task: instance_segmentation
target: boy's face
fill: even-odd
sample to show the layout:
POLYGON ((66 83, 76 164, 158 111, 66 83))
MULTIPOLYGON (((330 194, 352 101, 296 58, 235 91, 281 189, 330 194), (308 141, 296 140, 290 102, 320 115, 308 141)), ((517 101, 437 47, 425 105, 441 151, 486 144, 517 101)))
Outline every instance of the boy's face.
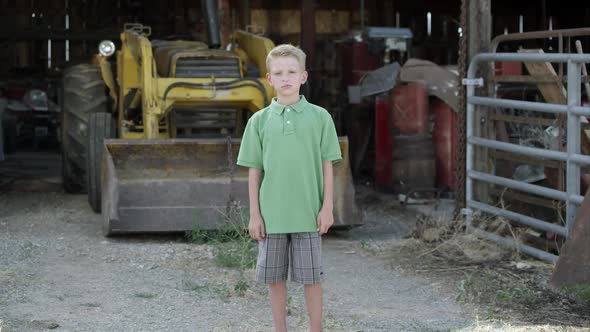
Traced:
POLYGON ((300 67, 301 66, 297 59, 289 56, 284 57, 277 57, 270 60, 270 70, 266 77, 270 85, 274 87, 278 95, 284 97, 299 96, 299 90, 301 85, 306 82, 308 73, 300 67))

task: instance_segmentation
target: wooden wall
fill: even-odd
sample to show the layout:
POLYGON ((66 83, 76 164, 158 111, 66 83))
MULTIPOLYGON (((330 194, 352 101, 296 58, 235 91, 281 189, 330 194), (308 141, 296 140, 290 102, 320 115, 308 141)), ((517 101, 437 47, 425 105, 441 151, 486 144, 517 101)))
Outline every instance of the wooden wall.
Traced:
MULTIPOLYGON (((140 22, 151 26, 155 38, 179 34, 189 35, 196 39, 205 39, 205 32, 199 0, 85 0, 58 0, 52 1, 30 0, 0 0, 0 29, 5 35, 35 29, 65 29, 65 14, 69 15, 71 31, 89 33, 111 31, 116 36, 125 22, 140 22)), ((398 12, 400 26, 412 28, 414 35, 415 55, 443 64, 455 63, 458 44, 458 28, 460 0, 415 0, 411 1, 393 0, 365 0, 365 24, 376 26, 394 26, 398 12), (432 35, 426 33, 426 12, 432 12, 432 35)), ((247 0, 218 0, 225 35, 229 34, 234 27, 243 28, 249 23, 260 27, 276 42, 290 42, 299 45, 301 1, 247 0)), ((549 15, 553 18, 553 29, 581 27, 590 25, 590 7, 576 7, 578 1, 564 0, 559 2, 544 0, 493 0, 492 6, 494 36, 503 33, 505 28, 510 32, 518 31, 518 15, 524 15, 524 31, 547 29, 549 15)), ((360 0, 315 0, 315 12, 316 42, 328 42, 346 35, 350 31, 361 27, 360 0)), ((5 76, 15 68, 29 67, 47 68, 47 40, 12 40, 0 39, 0 77, 5 76)), ((86 61, 88 57, 96 51, 97 41, 70 41, 70 62, 86 61)), ((65 41, 52 41, 52 68, 58 70, 65 66, 65 41)))

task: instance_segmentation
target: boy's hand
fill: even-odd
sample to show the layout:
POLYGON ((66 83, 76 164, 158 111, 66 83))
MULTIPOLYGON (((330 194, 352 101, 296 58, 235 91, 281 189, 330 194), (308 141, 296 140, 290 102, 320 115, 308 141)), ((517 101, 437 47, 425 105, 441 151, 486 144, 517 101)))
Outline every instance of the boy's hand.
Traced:
POLYGON ((248 228, 249 234, 254 240, 259 241, 265 238, 265 230, 263 220, 261 216, 259 215, 254 215, 250 217, 249 225, 248 228))
POLYGON ((333 225, 334 221, 333 216, 333 212, 331 208, 322 207, 318 215, 317 220, 318 231, 320 236, 326 233, 327 233, 328 229, 333 225))

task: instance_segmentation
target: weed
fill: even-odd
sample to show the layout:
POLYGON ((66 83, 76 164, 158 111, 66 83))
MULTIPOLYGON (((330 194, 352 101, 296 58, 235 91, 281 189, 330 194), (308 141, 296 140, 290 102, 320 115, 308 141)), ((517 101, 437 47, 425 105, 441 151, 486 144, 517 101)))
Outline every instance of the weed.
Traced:
POLYGON ((225 283, 218 285, 213 287, 212 290, 218 295, 223 298, 227 298, 231 297, 232 293, 232 289, 225 283))
POLYGON ((289 295, 287 299, 287 303, 286 310, 287 316, 292 316, 294 311, 293 302, 292 297, 289 295))
POLYGON ((456 300, 463 303, 468 302, 470 299, 473 287, 474 282, 473 279, 473 273, 466 273, 465 272, 463 280, 462 278, 457 285, 457 292, 456 300))
POLYGON ((221 243, 217 244, 214 251, 215 253, 215 261, 219 266, 229 268, 234 268, 242 270, 254 267, 256 262, 257 248, 252 242, 240 241, 242 242, 235 242, 221 243))
POLYGON ((200 244, 205 243, 213 245, 214 249, 216 263, 222 267, 231 268, 235 268, 241 271, 254 267, 256 260, 256 244, 250 237, 247 232, 248 216, 247 210, 238 204, 231 204, 227 211, 219 211, 221 218, 218 229, 214 230, 204 230, 196 223, 191 231, 187 232, 186 236, 189 241, 200 244))
POLYGON ((249 288, 250 287, 248 282, 246 280, 242 279, 241 279, 235 284, 234 289, 234 291, 237 296, 242 297, 244 296, 246 292, 249 288))
POLYGON ((209 290, 209 286, 206 284, 199 284, 193 281, 189 280, 184 280, 183 283, 183 288, 186 290, 194 291, 196 292, 200 292, 209 290))
POLYGON ((135 293, 134 296, 139 298, 150 299, 156 298, 159 295, 152 293, 137 292, 139 293, 135 293))
POLYGON ((533 292, 529 288, 525 287, 510 287, 497 290, 496 295, 497 299, 506 302, 517 302, 515 301, 529 302, 533 297, 533 292))
POLYGON ((92 308, 97 308, 102 306, 98 303, 83 303, 79 305, 82 306, 92 308))
MULTIPOLYGON (((249 213, 246 209, 241 207, 239 203, 232 203, 226 211, 218 211, 221 217, 218 229, 214 230, 205 230, 199 227, 197 222, 192 230, 186 233, 186 237, 192 242, 201 244, 206 243, 212 245, 216 264, 222 267, 236 269, 239 271, 239 276, 233 288, 225 284, 217 287, 213 287, 213 291, 222 297, 227 298, 233 295, 243 297, 250 286, 244 275, 245 270, 249 269, 255 266, 257 253, 256 241, 252 240, 247 232, 248 217, 249 213)), ((202 291, 207 286, 195 285, 188 285, 187 289, 202 291)))
POLYGON ((581 283, 573 286, 569 286, 564 288, 564 290, 568 295, 572 296, 577 300, 583 302, 584 302, 588 305, 590 305, 590 283, 581 283))

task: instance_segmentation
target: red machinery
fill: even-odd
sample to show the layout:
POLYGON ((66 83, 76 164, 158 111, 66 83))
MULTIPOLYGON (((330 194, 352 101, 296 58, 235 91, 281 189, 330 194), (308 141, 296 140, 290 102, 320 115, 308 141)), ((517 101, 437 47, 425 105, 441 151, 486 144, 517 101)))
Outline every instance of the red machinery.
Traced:
POLYGON ((434 139, 436 159, 436 180, 438 188, 445 188, 454 191, 456 186, 455 177, 456 179, 456 161, 455 159, 458 141, 457 134, 457 114, 445 103, 439 100, 435 100, 430 106, 434 116, 433 139, 434 139))

